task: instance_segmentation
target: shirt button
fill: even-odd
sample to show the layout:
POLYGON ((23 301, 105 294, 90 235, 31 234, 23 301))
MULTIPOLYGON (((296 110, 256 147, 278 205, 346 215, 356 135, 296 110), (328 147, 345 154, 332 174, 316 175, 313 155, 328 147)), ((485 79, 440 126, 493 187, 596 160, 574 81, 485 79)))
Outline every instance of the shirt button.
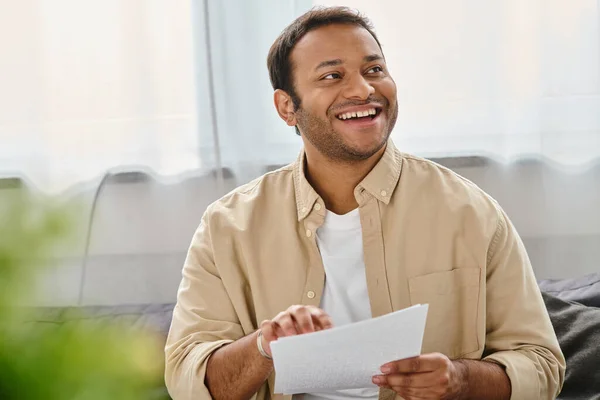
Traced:
POLYGON ((310 230, 306 230, 306 235, 307 237, 311 237, 312 235, 312 231, 310 230))
POLYGON ((307 296, 309 299, 313 299, 315 296, 315 292, 313 291, 309 291, 307 292, 307 296))
POLYGON ((321 207, 320 203, 316 203, 314 207, 314 208, 316 211, 320 211, 322 207, 321 207))
POLYGON ((384 190, 383 189, 380 193, 382 197, 383 195, 383 197, 387 196, 387 192, 384 190))

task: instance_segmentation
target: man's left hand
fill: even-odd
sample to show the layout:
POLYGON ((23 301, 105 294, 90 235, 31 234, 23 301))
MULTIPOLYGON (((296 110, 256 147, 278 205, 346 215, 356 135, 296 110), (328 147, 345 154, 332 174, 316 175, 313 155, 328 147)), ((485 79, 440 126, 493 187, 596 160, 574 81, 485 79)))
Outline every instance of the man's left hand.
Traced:
POLYGON ((385 364, 381 367, 382 375, 373 376, 373 383, 381 387, 392 389, 406 400, 418 399, 447 400, 461 399, 466 381, 464 366, 458 362, 454 362, 444 355, 439 353, 432 353, 392 362, 385 364))

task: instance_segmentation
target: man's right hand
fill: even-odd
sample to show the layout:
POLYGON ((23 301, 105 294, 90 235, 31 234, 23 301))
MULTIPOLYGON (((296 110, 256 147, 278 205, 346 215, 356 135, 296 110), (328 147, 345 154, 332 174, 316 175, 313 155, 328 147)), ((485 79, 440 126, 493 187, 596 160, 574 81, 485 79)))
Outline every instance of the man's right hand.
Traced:
POLYGON ((272 356, 270 345, 271 342, 276 340, 281 337, 303 334, 331 328, 333 326, 331 318, 322 310, 314 306, 294 305, 279 314, 271 320, 266 320, 261 323, 260 328, 262 332, 262 342, 263 348, 268 355, 272 356))

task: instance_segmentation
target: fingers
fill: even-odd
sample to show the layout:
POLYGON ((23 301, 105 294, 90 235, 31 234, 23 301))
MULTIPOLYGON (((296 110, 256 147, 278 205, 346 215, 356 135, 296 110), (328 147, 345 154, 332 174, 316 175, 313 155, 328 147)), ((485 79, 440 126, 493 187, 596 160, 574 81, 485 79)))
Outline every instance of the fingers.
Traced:
POLYGON ((426 372, 435 371, 446 366, 449 361, 447 357, 439 353, 431 353, 415 357, 391 362, 385 364, 381 367, 381 371, 385 374, 426 372))
POLYGON ((433 372, 425 373, 400 374, 377 376, 373 377, 373 382, 380 387, 390 388, 407 400, 418 399, 436 399, 445 398, 444 395, 448 392, 447 387, 447 381, 442 380, 440 375, 433 372))
POLYGON ((333 324, 330 317, 322 310, 316 307, 311 306, 295 305, 280 313, 270 321, 264 321, 260 324, 263 331, 263 336, 269 341, 275 340, 280 337, 292 336, 300 334, 304 334, 331 328, 333 324))
POLYGON ((316 330, 322 330, 329 329, 333 327, 333 323, 329 315, 322 310, 318 308, 314 307, 308 307, 316 330))
POLYGON ((308 307, 302 306, 292 306, 289 310, 289 314, 292 319, 296 325, 298 334, 314 332, 315 330, 315 324, 312 317, 311 311, 308 307))
POLYGON ((392 387, 421 388, 426 388, 442 383, 440 375, 434 372, 427 372, 423 373, 396 374, 388 375, 379 375, 375 377, 379 383, 392 387))
POLYGON ((295 321, 292 317, 288 312, 280 312, 272 321, 279 326, 281 330, 278 330, 278 337, 285 336, 291 336, 295 335, 299 333, 296 327, 295 321))
POLYGON ((455 367, 450 359, 444 355, 439 353, 431 353, 408 359, 400 360, 385 364, 380 368, 384 375, 377 375, 373 377, 373 383, 381 387, 385 387, 390 388, 407 400, 416 399, 430 399, 453 398, 453 393, 458 393, 456 389, 460 377, 454 372, 455 367))

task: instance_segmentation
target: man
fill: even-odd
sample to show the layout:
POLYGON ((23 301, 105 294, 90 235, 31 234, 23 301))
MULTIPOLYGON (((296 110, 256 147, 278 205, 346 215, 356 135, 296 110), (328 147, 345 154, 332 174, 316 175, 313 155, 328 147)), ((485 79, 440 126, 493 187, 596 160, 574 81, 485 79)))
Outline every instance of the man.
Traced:
MULTIPOLYGON (((562 386, 565 364, 522 242, 499 205, 471 183, 444 168, 426 160, 398 152, 389 138, 398 114, 396 90, 378 40, 366 19, 346 8, 315 9, 295 20, 277 39, 269 52, 268 64, 277 112, 288 125, 296 127, 304 143, 304 149, 296 162, 233 191, 208 208, 193 239, 185 265, 166 349, 166 382, 173 399, 245 399, 292 398, 273 393, 274 373, 269 344, 281 337, 312 332, 389 313, 417 303, 430 304, 422 355, 408 360, 389 360, 373 378, 373 388, 295 395, 294 399, 402 398, 407 399, 554 399, 562 386)), ((395 332, 373 332, 373 338, 395 332)))

